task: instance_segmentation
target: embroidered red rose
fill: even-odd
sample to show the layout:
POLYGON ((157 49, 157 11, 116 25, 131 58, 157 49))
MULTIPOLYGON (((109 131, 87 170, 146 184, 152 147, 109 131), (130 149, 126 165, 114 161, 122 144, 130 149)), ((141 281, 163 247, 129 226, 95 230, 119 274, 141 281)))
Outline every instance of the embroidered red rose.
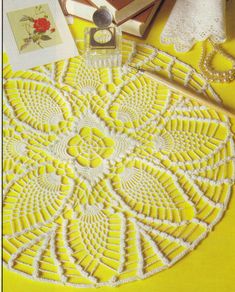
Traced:
POLYGON ((34 22, 34 26, 33 26, 37 33, 38 32, 47 32, 45 31, 49 30, 51 24, 50 21, 49 21, 45 18, 37 18, 39 19, 35 19, 34 22))

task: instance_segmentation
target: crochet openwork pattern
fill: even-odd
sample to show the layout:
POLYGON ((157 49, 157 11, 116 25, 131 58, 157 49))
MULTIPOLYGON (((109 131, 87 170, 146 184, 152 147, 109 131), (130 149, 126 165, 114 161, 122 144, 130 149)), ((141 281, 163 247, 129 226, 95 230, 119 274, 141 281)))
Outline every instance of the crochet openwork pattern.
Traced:
POLYGON ((216 112, 189 100, 150 80, 126 65, 131 63, 138 67, 159 71, 218 100, 217 96, 207 82, 189 66, 173 57, 151 46, 125 41, 123 45, 123 67, 110 69, 90 69, 85 66, 82 56, 25 71, 13 72, 9 64, 4 67, 4 215, 3 257, 8 268, 34 279, 81 287, 111 286, 147 277, 169 267, 197 245, 220 219, 226 209, 234 179, 234 144, 229 119, 216 112))

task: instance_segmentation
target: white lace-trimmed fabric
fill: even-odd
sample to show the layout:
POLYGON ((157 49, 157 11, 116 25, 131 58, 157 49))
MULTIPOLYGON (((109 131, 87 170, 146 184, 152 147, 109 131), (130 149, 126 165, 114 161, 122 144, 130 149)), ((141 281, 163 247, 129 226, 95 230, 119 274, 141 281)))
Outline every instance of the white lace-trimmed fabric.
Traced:
POLYGON ((172 56, 151 46, 123 41, 123 68, 99 69, 86 68, 82 56, 25 71, 12 72, 10 64, 4 65, 4 159, 3 260, 9 269, 32 279, 77 287, 113 286, 148 277, 169 267, 196 247, 222 217, 227 207, 235 177, 235 154, 233 136, 228 118, 216 112, 187 99, 152 81, 125 65, 131 63, 143 68, 167 73, 172 78, 205 94, 219 102, 219 98, 204 78, 191 67, 172 56))
POLYGON ((176 51, 181 52, 185 52, 191 49, 194 44, 199 41, 203 41, 210 37, 215 43, 223 43, 226 39, 225 16, 225 0, 177 0, 170 15, 164 28, 161 35, 161 42, 164 44, 173 44, 176 51))

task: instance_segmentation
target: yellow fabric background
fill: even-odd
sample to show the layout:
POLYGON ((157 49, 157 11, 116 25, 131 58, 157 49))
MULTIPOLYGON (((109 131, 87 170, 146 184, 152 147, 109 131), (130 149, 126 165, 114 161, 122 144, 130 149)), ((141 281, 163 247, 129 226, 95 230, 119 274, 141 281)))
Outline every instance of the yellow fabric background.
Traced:
MULTIPOLYGON (((100 292, 111 292, 115 291, 126 292, 139 292, 144 290, 150 292, 213 292, 235 292, 235 286, 235 200, 234 196, 235 192, 235 187, 233 187, 233 195, 229 207, 222 221, 216 226, 214 231, 192 252, 172 267, 147 279, 123 285, 119 287, 113 288, 106 287, 102 288, 98 288, 100 292)), ((159 39, 160 34, 163 28, 174 2, 173 0, 166 0, 148 36, 144 42, 151 44, 177 57, 197 69, 202 49, 202 43, 197 43, 190 52, 184 54, 175 52, 172 46, 161 45, 159 39)), ((3 280, 4 292, 39 292, 43 291, 58 292, 74 292, 79 289, 69 287, 33 281, 4 268, 3 280)), ((235 5, 235 0, 229 0, 227 6, 227 25, 228 41, 222 46, 235 57, 235 23, 234 19, 235 5)), ((224 102, 235 109, 235 80, 231 84, 218 85, 212 85, 224 102)), ((75 38, 82 38, 84 27, 91 24, 77 19, 71 29, 75 38)), ((125 35, 125 38, 133 39, 139 42, 143 42, 143 40, 131 37, 125 35)), ((232 122, 232 128, 235 133, 235 119, 232 122)), ((94 292, 98 289, 86 289, 87 292, 94 292)), ((223 59, 218 57, 216 62, 223 62, 223 59)))

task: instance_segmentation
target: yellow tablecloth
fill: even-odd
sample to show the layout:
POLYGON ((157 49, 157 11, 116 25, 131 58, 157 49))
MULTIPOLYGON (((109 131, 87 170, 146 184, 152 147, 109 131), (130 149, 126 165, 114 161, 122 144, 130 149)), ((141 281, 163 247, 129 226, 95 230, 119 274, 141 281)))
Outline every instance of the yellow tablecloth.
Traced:
MULTIPOLYGON (((150 292, 168 292, 172 291, 177 292, 192 292, 196 291, 205 292, 231 292, 235 291, 235 281, 234 277, 235 273, 235 200, 233 195, 227 211, 221 222, 216 226, 214 231, 192 252, 172 267, 147 279, 131 283, 115 288, 98 288, 102 292, 110 292, 118 290, 122 292, 141 291, 144 289, 150 292)), ((148 36, 144 41, 126 35, 125 38, 133 39, 138 42, 144 42, 155 46, 175 56, 181 60, 189 64, 198 70, 198 64, 201 53, 202 44, 198 43, 190 52, 182 54, 175 52, 171 46, 161 45, 159 38, 174 1, 170 0, 166 0, 148 36)), ((11 272, 4 268, 3 280, 4 288, 4 292, 36 292, 43 291, 70 292, 77 291, 77 289, 69 287, 33 281, 13 272, 11 272)), ((235 25, 233 12, 235 11, 235 0, 228 1, 227 17, 228 41, 222 46, 235 57, 235 25)), ((218 84, 213 86, 216 91, 225 103, 235 108, 235 81, 231 83, 222 85, 218 84)), ((82 38, 84 27, 90 24, 84 21, 76 19, 74 24, 70 27, 75 38, 82 38)), ((235 121, 232 121, 232 128, 235 133, 235 121)), ((94 291, 97 289, 86 289, 86 291, 94 291)), ((219 62, 223 60, 219 58, 215 61, 219 62)), ((235 194, 235 186, 232 193, 235 194)))

